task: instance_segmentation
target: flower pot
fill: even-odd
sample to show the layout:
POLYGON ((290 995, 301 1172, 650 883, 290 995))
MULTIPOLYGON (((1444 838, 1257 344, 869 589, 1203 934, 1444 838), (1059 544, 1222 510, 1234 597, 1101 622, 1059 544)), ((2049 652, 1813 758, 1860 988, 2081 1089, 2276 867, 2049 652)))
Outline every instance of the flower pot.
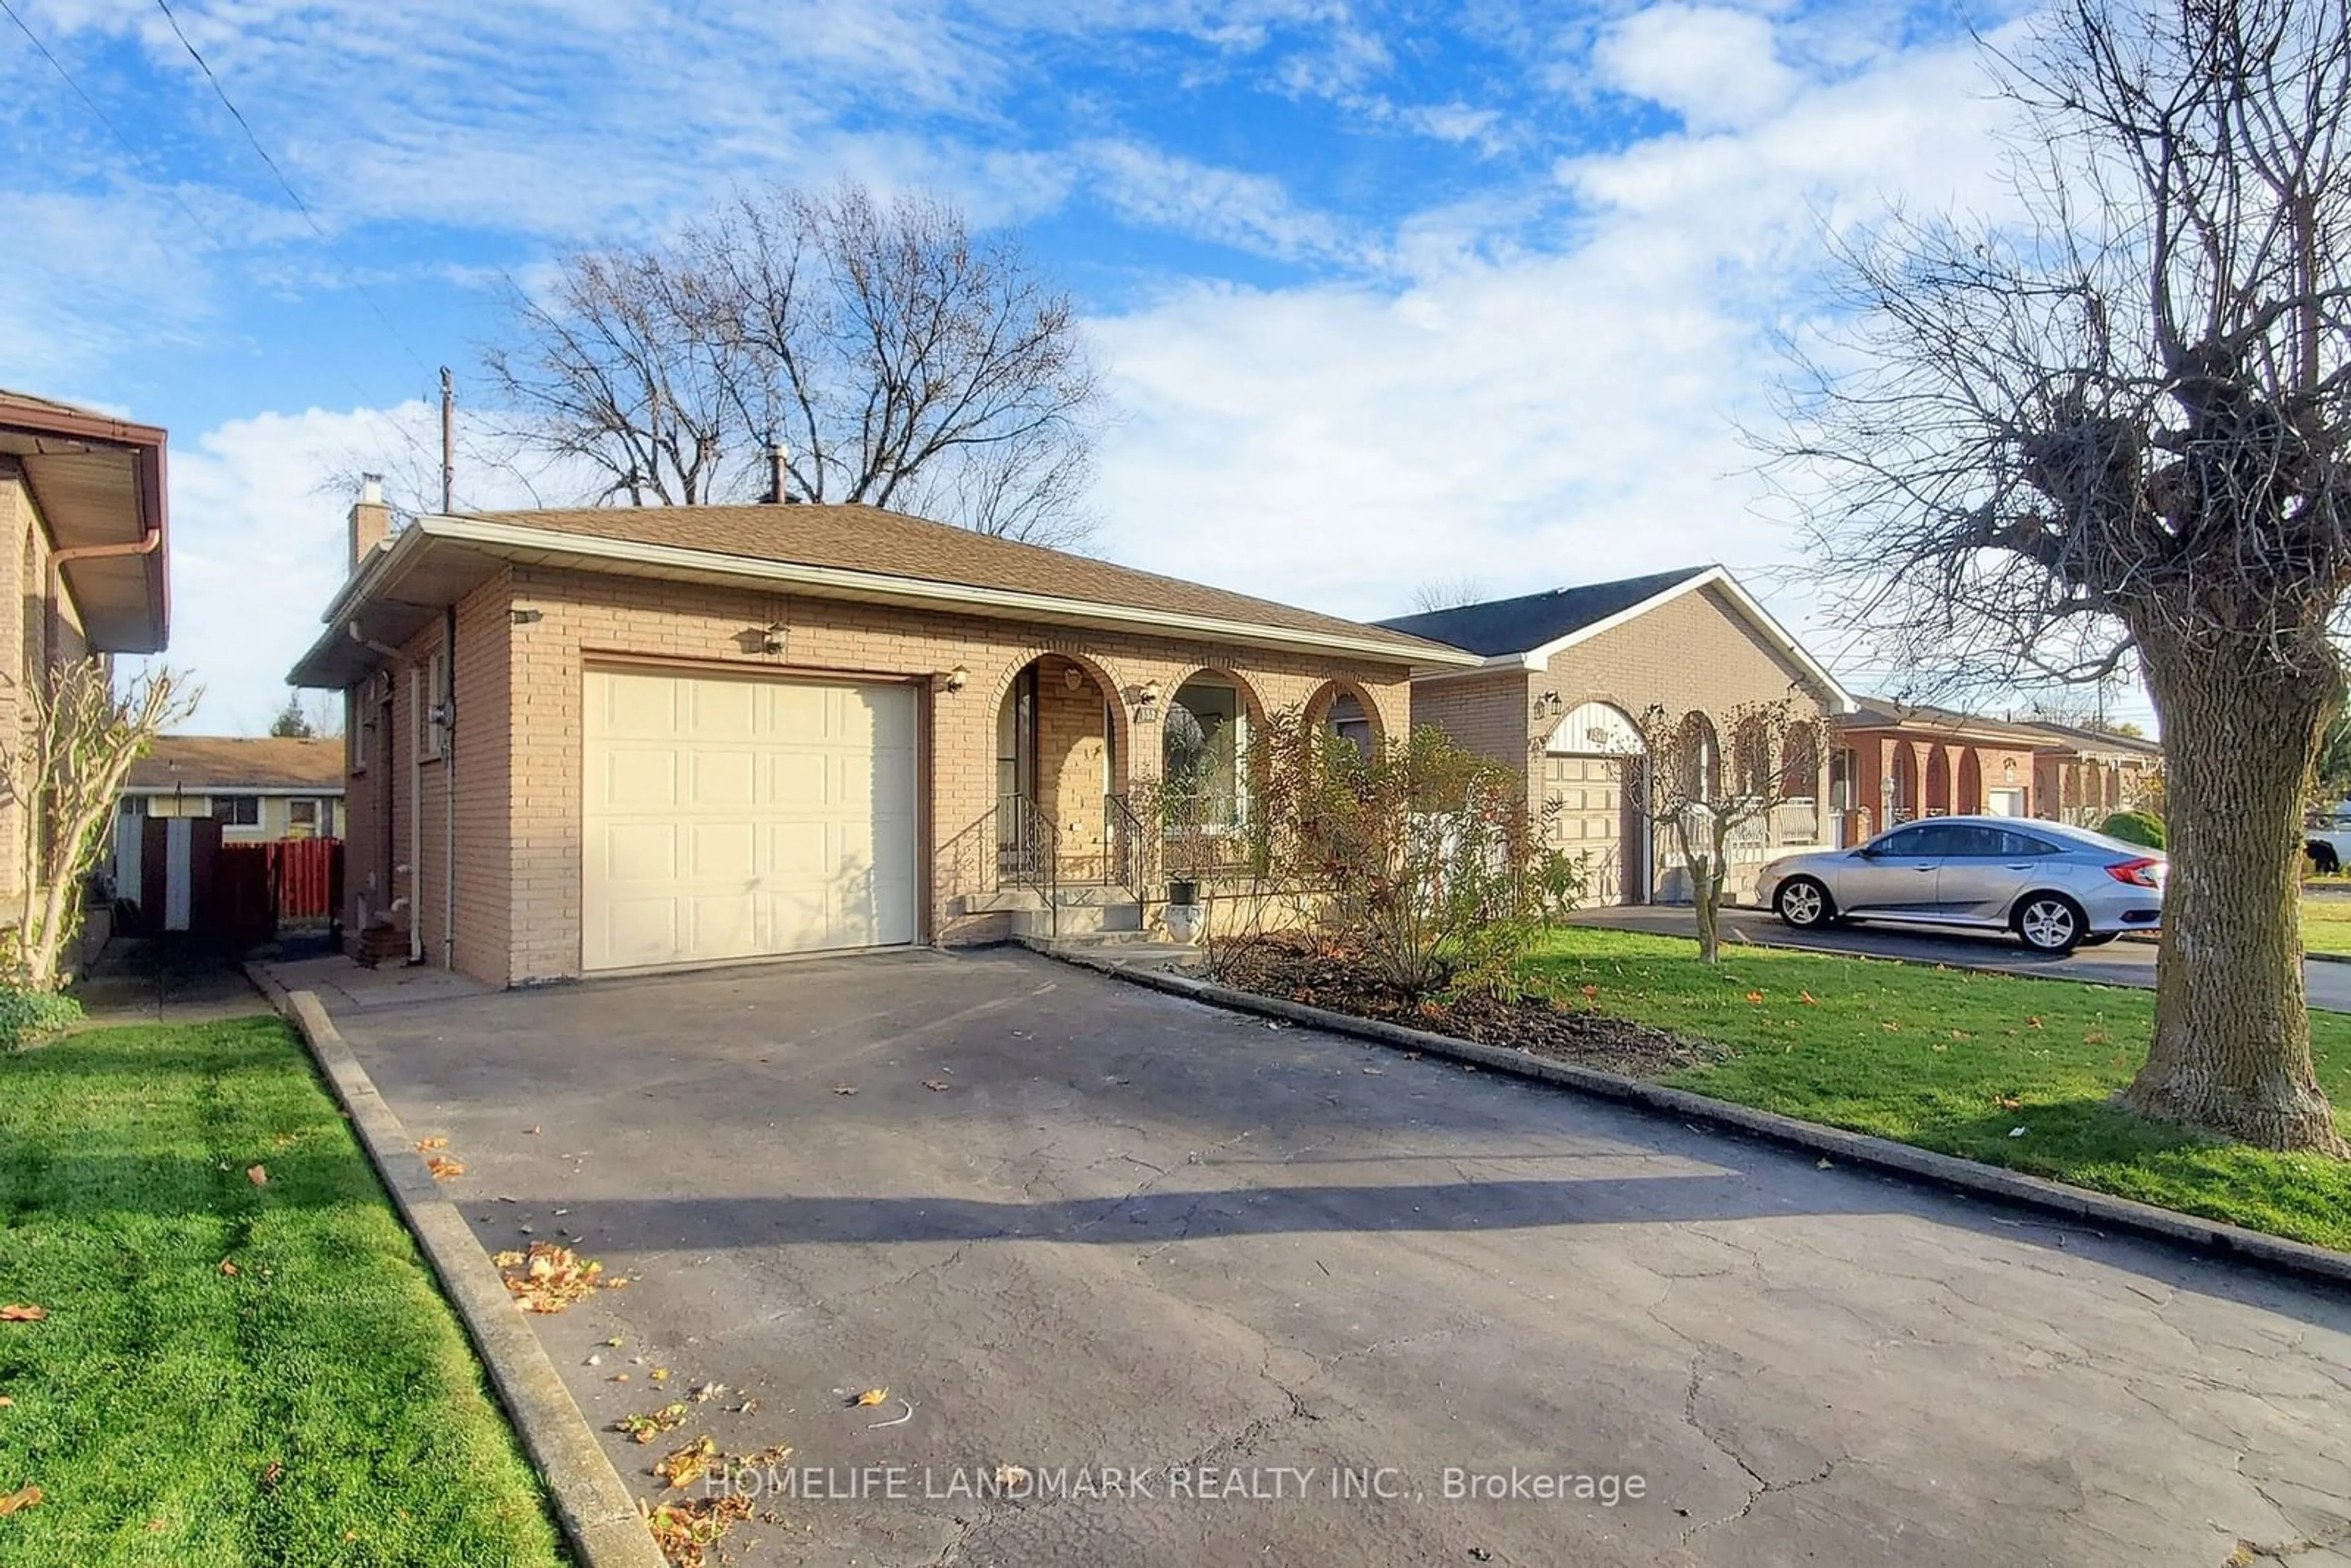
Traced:
POLYGON ((1169 936, 1174 942, 1189 945, 1196 940, 1202 927, 1204 912, 1196 904, 1171 904, 1165 909, 1164 918, 1169 936))
POLYGON ((1199 903, 1197 881, 1189 879, 1171 879, 1168 884, 1168 903, 1172 905, 1196 905, 1199 903))

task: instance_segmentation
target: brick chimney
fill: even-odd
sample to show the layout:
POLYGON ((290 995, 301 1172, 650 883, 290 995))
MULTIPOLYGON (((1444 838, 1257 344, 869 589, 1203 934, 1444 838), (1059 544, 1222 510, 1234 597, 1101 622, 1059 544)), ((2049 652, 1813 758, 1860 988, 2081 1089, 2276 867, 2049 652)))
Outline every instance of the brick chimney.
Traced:
POLYGON ((349 537, 350 565, 355 570, 373 549, 390 536, 392 512, 382 497, 381 475, 363 474, 360 496, 350 508, 349 518, 349 537))

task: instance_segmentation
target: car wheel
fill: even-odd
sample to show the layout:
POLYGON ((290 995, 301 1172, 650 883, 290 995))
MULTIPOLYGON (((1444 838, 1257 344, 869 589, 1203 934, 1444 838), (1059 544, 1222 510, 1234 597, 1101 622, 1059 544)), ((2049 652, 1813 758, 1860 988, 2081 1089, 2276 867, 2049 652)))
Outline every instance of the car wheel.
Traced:
POLYGON ((2035 952, 2060 956, 2073 950, 2087 936, 2085 916, 2074 901, 2057 894, 2037 893, 2027 895, 2019 904, 2014 919, 2015 931, 2025 945, 2035 952))
POLYGON ((1830 924, 1834 918, 1834 904, 1823 883, 1811 877, 1793 877, 1781 886, 1774 899, 1775 913, 1786 925, 1798 929, 1814 929, 1830 924))

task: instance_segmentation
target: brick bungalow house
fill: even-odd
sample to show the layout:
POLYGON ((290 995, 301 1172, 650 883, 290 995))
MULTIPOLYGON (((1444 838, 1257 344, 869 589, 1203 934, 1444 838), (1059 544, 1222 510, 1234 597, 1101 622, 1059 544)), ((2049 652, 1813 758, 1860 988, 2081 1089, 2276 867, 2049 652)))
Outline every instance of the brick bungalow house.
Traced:
POLYGON ((1295 704, 1356 735, 1401 734, 1414 674, 1476 665, 1477 656, 1418 637, 864 507, 802 505, 553 510, 419 518, 400 533, 372 486, 350 515, 351 573, 292 680, 347 694, 347 925, 367 949, 453 967, 502 986, 808 951, 999 938, 1019 929, 1134 928, 1145 915, 1134 786, 1161 773, 1165 747, 1178 737, 1222 785, 1218 810, 1242 810, 1241 749, 1250 723, 1295 704))
POLYGON ((2056 742, 2053 735, 2027 724, 1991 719, 1932 706, 1873 697, 1861 699, 1843 725, 1836 763, 1840 808, 1846 823, 1847 841, 1858 842, 1895 825, 1926 816, 1964 814, 2048 817, 2037 779, 2037 754, 2056 742))
POLYGON ((1416 614, 1380 622, 1390 629, 1451 644, 1478 657, 1469 668, 1424 668, 1411 685, 1413 724, 1438 725, 1467 747, 1526 770, 1531 798, 1561 800, 1554 831, 1562 848, 1591 856, 1593 902, 1640 903, 1686 896, 1677 854, 1627 804, 1620 782, 1627 755, 1642 749, 1634 718, 1652 704, 1699 716, 1695 739, 1721 755, 1715 718, 1737 705, 1794 697, 1803 714, 1782 765, 1806 783, 1771 821, 1734 848, 1729 889, 1734 895, 1772 847, 1829 842, 1822 801, 1827 776, 1823 738, 1853 701, 1834 679, 1721 566, 1711 565, 1416 614))
POLYGON ((2033 760, 2037 815, 2094 829, 2112 812, 2137 809, 2146 804, 2163 768, 2160 742, 2103 729, 2046 720, 2035 720, 2022 727, 2045 737, 2033 760))
MULTIPOLYGON (((94 411, 18 392, 0 391, 0 726, 15 736, 26 722, 21 692, 45 683, 53 670, 85 658, 159 653, 167 643, 169 622, 165 432, 94 411)), ((27 892, 16 804, 0 799, 0 924, 16 922, 27 892)))

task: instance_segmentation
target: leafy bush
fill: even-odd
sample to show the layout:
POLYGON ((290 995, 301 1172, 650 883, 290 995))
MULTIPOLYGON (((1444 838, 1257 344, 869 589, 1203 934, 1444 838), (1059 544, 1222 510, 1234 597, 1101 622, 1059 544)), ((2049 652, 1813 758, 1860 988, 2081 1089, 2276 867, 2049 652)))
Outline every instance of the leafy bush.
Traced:
POLYGON ((1538 816, 1528 810, 1520 773, 1492 759, 1466 751, 1433 726, 1366 751, 1291 710, 1271 717, 1251 736, 1250 815, 1246 830, 1250 873, 1259 889, 1279 888, 1307 899, 1328 937, 1362 956, 1370 968, 1403 997, 1418 998, 1448 988, 1509 988, 1514 968, 1553 905, 1580 893, 1580 867, 1552 857, 1538 816))
POLYGON ((12 1051, 81 1019, 84 1011, 77 1000, 61 993, 0 984, 0 1051, 12 1051))
POLYGON ((2099 831, 2107 837, 2160 851, 2165 848, 2165 829, 2160 819, 2147 811, 2117 811, 2107 816, 2100 825, 2099 831))

